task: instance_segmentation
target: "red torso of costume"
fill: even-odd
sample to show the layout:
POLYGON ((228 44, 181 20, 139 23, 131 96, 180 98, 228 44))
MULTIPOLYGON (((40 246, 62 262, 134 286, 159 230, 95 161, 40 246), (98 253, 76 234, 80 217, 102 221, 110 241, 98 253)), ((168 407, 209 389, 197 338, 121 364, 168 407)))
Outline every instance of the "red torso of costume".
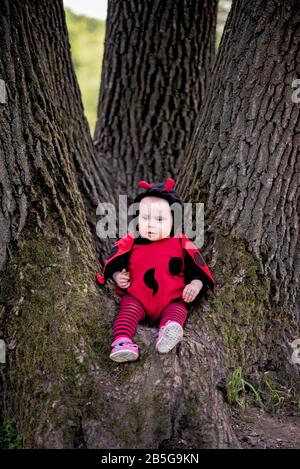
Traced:
POLYGON ((185 286, 184 279, 184 251, 181 245, 179 237, 175 238, 166 238, 147 245, 133 245, 129 260, 130 286, 126 291, 141 301, 144 306, 146 311, 151 318, 156 319, 166 305, 176 298, 180 299, 185 286))
POLYGON ((128 267, 130 274, 130 285, 128 289, 120 289, 116 283, 115 290, 118 295, 123 295, 128 292, 140 300, 144 306, 148 314, 154 319, 158 317, 165 306, 176 298, 180 299, 185 285, 184 278, 184 255, 187 253, 191 260, 196 267, 197 271, 201 272, 201 277, 213 293, 216 285, 212 275, 199 250, 187 236, 181 233, 178 237, 167 238, 147 244, 134 244, 134 233, 130 233, 115 243, 110 256, 106 260, 103 273, 105 275, 96 274, 97 284, 104 285, 107 279, 107 269, 111 262, 119 256, 126 253, 130 253, 128 267))

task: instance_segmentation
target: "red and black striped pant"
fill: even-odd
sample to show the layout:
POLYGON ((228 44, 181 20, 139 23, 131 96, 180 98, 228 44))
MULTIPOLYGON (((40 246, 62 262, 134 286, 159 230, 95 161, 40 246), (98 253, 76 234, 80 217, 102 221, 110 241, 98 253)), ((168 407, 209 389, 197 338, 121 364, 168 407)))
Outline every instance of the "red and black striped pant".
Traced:
MULTIPOLYGON (((144 307, 138 299, 127 293, 121 297, 119 311, 113 325, 114 340, 120 337, 127 337, 131 339, 135 334, 138 323, 147 317, 144 307)), ((183 301, 170 302, 163 310, 159 318, 159 327, 163 326, 170 320, 178 322, 182 327, 187 317, 187 309, 183 301)))

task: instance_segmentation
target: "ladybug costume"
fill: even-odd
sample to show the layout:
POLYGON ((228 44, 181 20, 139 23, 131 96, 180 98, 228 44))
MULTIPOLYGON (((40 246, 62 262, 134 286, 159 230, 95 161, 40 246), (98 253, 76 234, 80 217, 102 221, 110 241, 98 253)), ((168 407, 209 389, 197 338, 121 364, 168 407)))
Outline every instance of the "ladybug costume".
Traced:
MULTIPOLYGON (((183 288, 194 279, 199 279, 203 282, 204 288, 210 288, 214 293, 215 282, 211 273, 200 252, 190 239, 184 234, 174 235, 174 225, 169 237, 154 241, 136 235, 132 232, 118 240, 114 245, 111 252, 104 265, 103 275, 97 274, 96 279, 99 285, 103 285, 116 271, 120 271, 124 268, 130 272, 130 286, 126 289, 119 288, 115 283, 115 290, 118 295, 130 294, 141 302, 148 316, 154 321, 159 318, 164 308, 169 304, 175 301, 182 301, 183 288)), ((178 193, 172 189, 175 183, 170 177, 165 184, 161 183, 150 184, 142 180, 139 185, 147 190, 135 198, 134 202, 138 202, 147 196, 164 198, 170 205, 175 202, 182 204, 178 193)))

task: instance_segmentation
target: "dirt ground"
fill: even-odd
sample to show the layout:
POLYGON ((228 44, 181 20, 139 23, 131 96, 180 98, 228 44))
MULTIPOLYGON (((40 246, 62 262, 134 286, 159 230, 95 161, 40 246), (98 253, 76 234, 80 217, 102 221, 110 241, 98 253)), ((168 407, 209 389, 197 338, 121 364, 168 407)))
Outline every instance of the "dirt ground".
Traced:
POLYGON ((250 407, 242 411, 238 410, 233 410, 233 417, 236 434, 241 444, 242 448, 276 449, 291 448, 291 449, 300 448, 300 414, 292 413, 289 415, 281 415, 266 413, 262 413, 259 409, 250 407))

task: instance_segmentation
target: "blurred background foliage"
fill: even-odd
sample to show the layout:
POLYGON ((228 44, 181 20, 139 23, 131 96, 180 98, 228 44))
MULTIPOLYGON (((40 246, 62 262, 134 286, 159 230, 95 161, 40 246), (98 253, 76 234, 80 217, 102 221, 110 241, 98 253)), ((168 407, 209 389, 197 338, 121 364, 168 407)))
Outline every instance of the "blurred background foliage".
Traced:
MULTIPOLYGON (((85 114, 89 124, 92 136, 94 132, 97 115, 97 107, 99 95, 101 75, 101 69, 104 49, 105 31, 105 21, 73 13, 70 8, 65 8, 66 18, 71 49, 71 54, 76 74, 80 87, 85 114)), ((223 30, 230 7, 231 2, 227 0, 219 1, 217 27, 216 50, 219 46, 223 30)))
POLYGON ((69 8, 65 8, 67 24, 71 49, 71 54, 74 66, 81 92, 85 114, 89 123, 92 135, 95 127, 97 111, 97 107, 100 85, 102 60, 104 51, 105 29, 105 21, 73 13, 69 8))

